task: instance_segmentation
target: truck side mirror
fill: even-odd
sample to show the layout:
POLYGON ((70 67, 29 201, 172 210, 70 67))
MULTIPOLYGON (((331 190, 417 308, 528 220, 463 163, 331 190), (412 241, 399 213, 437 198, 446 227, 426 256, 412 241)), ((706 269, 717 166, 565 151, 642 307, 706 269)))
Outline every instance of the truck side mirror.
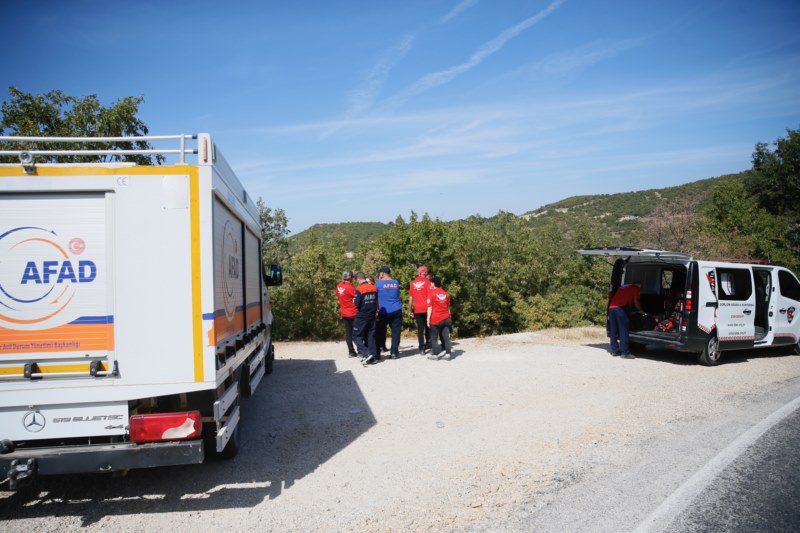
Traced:
POLYGON ((266 286, 281 286, 283 281, 282 276, 282 270, 280 265, 274 264, 270 266, 270 276, 264 276, 264 282, 266 286))

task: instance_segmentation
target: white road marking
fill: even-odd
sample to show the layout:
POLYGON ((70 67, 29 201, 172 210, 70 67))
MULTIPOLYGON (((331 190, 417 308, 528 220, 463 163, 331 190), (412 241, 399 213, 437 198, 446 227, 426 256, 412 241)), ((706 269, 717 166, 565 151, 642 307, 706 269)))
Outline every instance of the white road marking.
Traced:
POLYGON ((725 468, 751 446, 764 434, 775 425, 791 414, 800 407, 800 396, 783 406, 741 435, 707 463, 668 497, 661 504, 657 509, 639 524, 635 531, 637 533, 650 533, 665 530, 725 468))

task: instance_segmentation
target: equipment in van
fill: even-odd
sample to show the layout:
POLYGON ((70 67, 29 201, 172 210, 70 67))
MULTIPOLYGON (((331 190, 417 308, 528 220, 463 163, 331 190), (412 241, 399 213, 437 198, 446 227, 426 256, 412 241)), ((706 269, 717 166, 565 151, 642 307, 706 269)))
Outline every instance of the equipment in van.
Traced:
POLYGON ((800 356, 800 322, 794 317, 800 306, 800 282, 793 272, 783 267, 756 262, 713 260, 700 260, 679 252, 629 247, 578 249, 582 255, 614 258, 609 295, 621 285, 636 282, 641 283, 640 302, 646 313, 661 317, 655 325, 633 324, 629 333, 631 343, 643 347, 647 345, 695 354, 699 363, 709 366, 720 364, 724 352, 769 347, 785 347, 800 356))
POLYGON ((0 467, 12 490, 42 475, 111 471, 202 462, 207 455, 235 456, 237 450, 241 398, 250 396, 271 368, 274 355, 271 333, 273 318, 267 286, 281 284, 282 272, 276 264, 266 276, 262 268, 260 212, 208 134, 155 137, 81 138, 4 137, 0 140, 32 146, 24 152, 5 150, 0 155, 18 155, 21 163, 0 165, 0 442, 0 467), (165 153, 176 163, 146 166, 123 162, 49 164, 36 161, 49 156, 74 156, 75 162, 97 154, 120 160, 123 155, 165 153), (107 142, 139 147, 141 142, 170 143, 171 149, 107 149, 107 142), (91 142, 102 149, 79 148, 91 142))

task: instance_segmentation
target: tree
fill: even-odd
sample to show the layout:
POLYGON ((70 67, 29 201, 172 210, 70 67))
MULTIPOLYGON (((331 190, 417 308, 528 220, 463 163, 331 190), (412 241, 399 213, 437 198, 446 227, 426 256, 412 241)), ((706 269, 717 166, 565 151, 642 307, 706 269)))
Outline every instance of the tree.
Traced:
POLYGON ((655 209, 652 216, 640 218, 638 231, 640 245, 652 248, 680 252, 687 252, 692 245, 692 238, 700 220, 698 216, 699 208, 699 198, 686 197, 670 202, 660 203, 655 209))
POLYGON ((712 200, 705 213, 704 229, 707 240, 705 255, 727 258, 752 259, 763 259, 792 268, 796 267, 797 257, 792 253, 789 238, 792 228, 787 218, 783 216, 775 216, 759 205, 756 198, 748 194, 745 185, 737 180, 721 183, 714 191, 712 200))
POLYGON ((795 223, 800 222, 800 130, 787 129, 787 137, 778 139, 774 142, 775 150, 771 151, 766 143, 761 142, 757 143, 752 158, 753 168, 749 178, 746 182, 748 192, 757 198, 761 206, 768 210, 771 214, 788 216, 791 221, 795 223))
POLYGON ((288 219, 284 210, 280 208, 274 209, 268 207, 260 196, 256 203, 260 216, 262 240, 262 256, 265 267, 274 264, 281 264, 287 267, 290 258, 289 253, 289 246, 287 238, 288 234, 288 219))
MULTIPOLYGON (((0 134, 9 136, 62 137, 115 137, 148 135, 149 129, 137 115, 139 106, 144 100, 143 96, 135 97, 129 96, 119 99, 110 106, 103 106, 95 94, 80 98, 66 95, 59 89, 40 95, 26 93, 12 86, 8 88, 10 97, 0 105, 0 134)), ((116 155, 102 156, 89 155, 73 156, 57 156, 37 155, 38 161, 69 163, 78 162, 125 161, 144 165, 164 163, 164 155, 116 155)), ((143 150, 153 148, 147 141, 138 140, 96 143, 92 145, 93 149, 143 150)), ((34 142, 9 142, 0 144, 4 150, 53 149, 52 145, 45 146, 34 142)), ((73 143, 59 144, 58 149, 75 150, 88 148, 85 144, 73 143)), ((11 156, 0 156, 0 162, 17 163, 16 158, 11 156)))

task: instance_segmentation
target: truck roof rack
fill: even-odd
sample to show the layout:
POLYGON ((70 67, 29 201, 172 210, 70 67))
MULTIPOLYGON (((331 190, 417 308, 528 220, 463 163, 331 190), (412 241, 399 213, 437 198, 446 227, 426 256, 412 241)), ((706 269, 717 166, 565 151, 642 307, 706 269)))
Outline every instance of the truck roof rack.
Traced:
POLYGON ((186 148, 186 140, 197 140, 200 134, 180 134, 176 135, 154 136, 85 137, 58 137, 36 136, 0 136, 0 142, 37 143, 96 143, 170 141, 178 141, 179 148, 122 149, 118 148, 96 149, 86 148, 88 149, 44 150, 40 149, 0 150, 0 155, 18 156, 22 165, 29 166, 34 165, 35 155, 50 156, 91 155, 179 155, 179 164, 184 164, 186 154, 198 154, 198 148, 186 148))

